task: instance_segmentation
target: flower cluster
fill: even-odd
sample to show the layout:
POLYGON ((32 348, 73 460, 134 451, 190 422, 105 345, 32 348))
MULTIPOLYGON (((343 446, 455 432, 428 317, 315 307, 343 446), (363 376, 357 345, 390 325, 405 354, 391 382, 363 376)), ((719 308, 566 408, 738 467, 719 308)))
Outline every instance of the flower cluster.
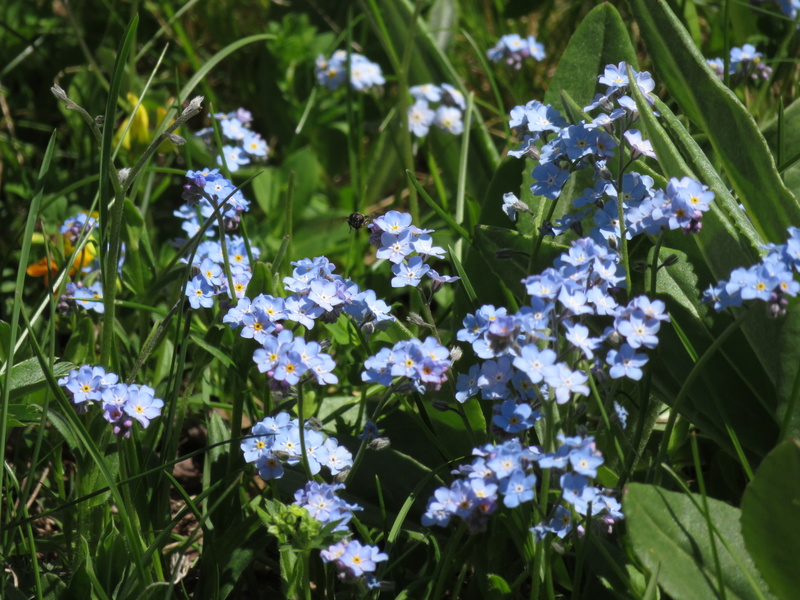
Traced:
POLYGON ((388 560, 388 555, 380 551, 377 546, 362 545, 358 540, 340 541, 319 553, 325 563, 333 562, 340 573, 340 578, 347 580, 365 576, 368 588, 379 588, 381 586, 373 574, 377 568, 377 563, 388 560))
MULTIPOLYGON (((78 307, 88 310, 92 310, 99 314, 104 314, 103 293, 101 281, 95 281, 87 286, 87 282, 94 278, 99 269, 96 245, 91 241, 76 255, 70 275, 74 274, 79 270, 88 281, 67 282, 64 293, 60 295, 58 302, 58 309, 61 314, 70 314, 78 307)), ((65 254, 72 254, 75 248, 79 243, 81 236, 90 235, 98 223, 96 218, 85 213, 80 213, 73 217, 67 218, 58 230, 63 236, 65 254)), ((124 260, 124 245, 123 243, 119 266, 120 274, 124 260)))
MULTIPOLYGON (((206 169, 199 171, 187 171, 187 181, 182 196, 186 203, 172 213, 183 220, 182 229, 192 238, 205 228, 206 236, 220 237, 216 230, 217 221, 216 212, 221 213, 224 228, 225 249, 219 239, 211 239, 201 242, 194 253, 192 264, 198 271, 187 284, 186 294, 193 309, 202 307, 209 308, 214 304, 214 297, 221 294, 239 298, 243 297, 252 273, 245 241, 241 236, 227 234, 237 229, 242 213, 248 210, 250 203, 232 183, 221 175, 218 169, 206 169), (225 273, 225 251, 228 257, 231 279, 225 273)), ((250 252, 255 259, 260 255, 258 248, 251 247, 250 252)))
MULTIPOLYGON (((290 329, 282 329, 279 333, 276 326, 272 333, 265 333, 259 336, 262 346, 254 352, 253 359, 259 371, 267 375, 273 388, 283 391, 300 382, 302 376, 309 372, 319 385, 338 383, 338 378, 332 371, 336 365, 331 357, 323 352, 319 343, 312 341, 306 341, 303 337, 295 336, 290 329)), ((243 338, 257 332, 262 322, 249 319, 242 332, 243 338)), ((254 318, 261 318, 261 314, 254 314, 254 318)))
POLYGON ((499 445, 489 444, 473 450, 474 459, 470 465, 462 465, 452 473, 458 476, 450 486, 437 489, 429 501, 421 523, 426 526, 447 526, 454 515, 464 520, 472 532, 484 531, 489 515, 496 511, 501 500, 504 506, 512 509, 535 498, 537 481, 542 477, 542 470, 562 473, 558 480, 561 490, 559 502, 550 508, 548 517, 531 530, 540 540, 549 532, 563 539, 573 528, 573 512, 581 516, 600 515, 608 525, 623 518, 620 503, 591 484, 604 460, 591 436, 584 438, 577 436, 569 438, 559 435, 562 446, 554 453, 546 453, 538 446, 523 447, 517 439, 509 440, 499 445))
POLYGON ((792 20, 796 20, 799 10, 800 12, 800 0, 777 0, 780 8, 784 15, 788 17, 792 20))
POLYGON ((147 428, 151 420, 160 416, 164 401, 155 397, 155 390, 150 386, 120 383, 118 375, 105 371, 104 367, 84 365, 77 369, 71 370, 68 375, 58 380, 59 385, 65 388, 71 400, 75 405, 78 412, 85 412, 93 403, 101 403, 104 418, 113 425, 114 435, 130 436, 134 421, 138 421, 143 428, 147 428))
POLYGON ((320 385, 339 383, 334 373, 335 363, 329 355, 323 352, 320 344, 296 335, 284 324, 288 321, 297 323, 309 330, 313 329, 317 319, 331 323, 344 313, 351 317, 356 325, 368 333, 395 319, 389 312, 390 308, 371 290, 361 291, 357 284, 334 273, 335 265, 324 256, 292 262, 295 268, 292 275, 284 278, 285 289, 293 293, 285 298, 262 294, 253 299, 241 297, 236 306, 229 309, 222 321, 234 329, 241 327, 240 336, 253 339, 262 346, 252 355, 259 371, 267 375, 274 390, 283 391, 301 382, 301 378, 307 373, 320 385))
MULTIPOLYGON (((750 80, 768 80, 772 73, 772 68, 763 63, 761 59, 763 55, 751 44, 744 44, 741 48, 737 47, 730 48, 729 73, 731 77, 731 86, 750 80)), ((722 58, 713 59, 707 59, 707 63, 716 74, 721 81, 724 75, 724 62, 722 58)))
POLYGON ((353 516, 353 512, 362 509, 359 505, 348 503, 335 494, 337 490, 344 489, 344 484, 328 484, 311 481, 306 483, 305 487, 296 491, 294 496, 295 500, 294 504, 306 509, 312 517, 323 524, 335 523, 334 531, 347 531, 349 523, 353 516))
POLYGON ((393 210, 373 220, 368 227, 371 233, 370 242, 377 247, 376 258, 388 260, 393 263, 392 271, 395 276, 391 282, 392 287, 418 286, 425 274, 433 280, 432 291, 437 291, 445 283, 451 283, 461 278, 455 277, 441 276, 426 263, 428 257, 443 258, 445 253, 444 248, 433 246, 432 230, 421 229, 411 224, 412 218, 410 214, 393 210))
MULTIPOLYGON (((666 190, 653 189, 653 178, 632 171, 624 174, 622 181, 615 181, 606 164, 615 154, 618 141, 608 133, 616 128, 632 159, 644 156, 654 158, 655 154, 649 141, 643 140, 640 131, 629 128, 639 117, 635 101, 627 94, 630 86, 626 63, 607 65, 599 81, 607 86, 605 94, 598 94, 590 105, 583 108, 587 112, 600 108, 603 112, 589 123, 569 125, 556 109, 535 100, 511 110, 509 125, 515 130, 524 134, 525 140, 521 149, 508 153, 516 157, 531 156, 540 162, 532 171, 532 193, 556 200, 573 172, 591 166, 595 174, 595 184, 572 202, 579 213, 566 215, 554 223, 544 223, 541 228, 542 234, 559 235, 570 229, 581 231, 581 222, 592 213, 594 225, 590 235, 593 239, 612 248, 618 247, 621 235, 618 202, 623 202, 625 234, 626 240, 643 233, 655 234, 664 229, 681 229, 686 233, 695 233, 700 230, 702 216, 709 208, 715 194, 706 186, 688 177, 670 180, 666 190)), ((529 212, 529 208, 512 193, 504 195, 503 210, 513 221, 519 212, 529 212)), ((649 73, 633 71, 637 87, 652 104, 654 83, 649 73)))
POLYGON ((384 348, 375 356, 368 358, 364 365, 366 370, 361 375, 363 381, 369 383, 377 383, 388 387, 392 384, 395 377, 402 377, 409 386, 399 389, 415 390, 422 394, 429 389, 438 390, 447 379, 447 373, 451 367, 450 352, 433 337, 428 337, 424 342, 414 339, 398 342, 392 349, 384 348))
MULTIPOLYGON (((351 582, 363 578, 369 588, 377 588, 381 586, 373 574, 377 568, 377 563, 388 560, 388 555, 381 552, 377 546, 363 545, 357 540, 342 539, 319 552, 323 562, 334 564, 339 572, 340 579, 351 582)), ((344 484, 331 484, 308 482, 305 487, 296 491, 294 504, 306 509, 310 516, 324 524, 336 523, 333 532, 349 532, 348 526, 354 511, 363 509, 359 505, 348 503, 336 495, 337 491, 344 488, 344 484)))
POLYGON ((347 78, 348 64, 349 59, 350 81, 351 87, 357 91, 365 91, 375 86, 382 86, 385 82, 380 66, 360 54, 354 52, 348 53, 343 50, 336 50, 328 60, 322 55, 317 57, 315 70, 318 81, 332 91, 340 86, 347 78))
POLYGON ((495 46, 487 51, 487 55, 490 60, 494 62, 498 62, 502 60, 516 69, 520 69, 524 59, 530 57, 539 62, 545 58, 544 46, 536 40, 533 36, 528 36, 525 40, 519 34, 509 34, 501 37, 495 46))
MULTIPOLYGON (((307 462, 312 475, 318 474, 324 465, 333 476, 341 475, 352 467, 353 462, 351 453, 337 442, 335 438, 325 436, 306 422, 303 432, 303 439, 301 444, 301 431, 298 419, 291 419, 288 413, 282 412, 274 417, 267 417, 252 427, 250 436, 245 439, 240 446, 246 462, 254 463, 260 477, 265 480, 282 478, 284 471, 282 461, 293 466, 298 465, 302 459, 302 446, 304 445, 307 462)), ((328 519, 337 520, 342 517, 328 519)))
POLYGON ((77 244, 81 234, 92 231, 96 227, 98 223, 97 219, 83 212, 73 217, 66 219, 63 224, 59 227, 59 232, 73 245, 77 244))
POLYGON ((450 84, 444 83, 439 86, 430 83, 411 87, 408 91, 414 99, 414 104, 408 108, 408 127, 415 137, 421 138, 427 135, 432 125, 448 133, 456 135, 463 132, 463 112, 466 108, 466 104, 463 94, 450 84), (433 106, 438 103, 438 107, 433 106))
POLYGON ((464 319, 462 329, 457 332, 457 339, 471 344, 475 356, 485 360, 457 378, 456 399, 461 403, 479 394, 482 399, 495 401, 493 424, 510 435, 531 428, 540 415, 533 407, 542 401, 564 404, 576 395, 587 396, 589 392, 587 371, 591 369, 599 373, 607 368, 610 379, 626 378, 637 381, 642 378, 642 368, 648 359, 642 350, 656 347, 661 323, 669 320, 663 302, 642 296, 634 298, 625 306, 619 305, 614 297, 624 279, 618 263, 618 255, 587 237, 574 241, 570 250, 559 257, 553 267, 523 280, 532 301, 514 314, 508 314, 507 309, 486 305, 464 319), (585 321, 591 316, 613 320, 599 336, 593 336, 585 321), (576 370, 558 356, 572 356, 575 362, 586 361, 586 367, 576 370), (559 348, 557 341, 563 338, 568 348, 559 348))
POLYGON ((747 300, 760 300, 767 303, 769 314, 774 317, 785 315, 789 297, 796 297, 800 291, 800 283, 794 280, 794 271, 800 271, 800 228, 788 227, 789 237, 784 245, 770 244, 766 246, 767 253, 759 263, 748 268, 741 267, 733 270, 728 281, 721 281, 704 292, 703 302, 712 303, 717 312, 729 307, 737 307, 747 300))
POLYGON ((60 295, 58 303, 58 310, 63 314, 71 313, 78 306, 88 310, 92 310, 99 314, 104 314, 104 309, 102 285, 99 280, 87 287, 84 283, 80 281, 76 283, 71 282, 66 285, 64 294, 60 295))
MULTIPOLYGON (((227 113, 217 113, 213 116, 218 120, 222 136, 224 142, 229 142, 223 146, 221 152, 224 157, 226 166, 231 173, 238 171, 240 166, 250 164, 251 159, 265 159, 269 152, 269 147, 260 134, 251 130, 250 125, 253 119, 250 112, 242 107, 233 112, 227 113)), ((197 132, 196 135, 210 141, 213 134, 213 128, 209 127, 197 132)), ((217 162, 222 166, 222 157, 217 157, 217 162)))
POLYGON ((357 324, 362 327, 368 324, 372 327, 395 320, 390 313, 390 307, 382 300, 378 299, 374 291, 368 289, 362 291, 356 283, 333 272, 336 266, 325 257, 316 257, 312 259, 304 259, 290 263, 295 266, 291 277, 285 277, 283 281, 285 289, 293 293, 285 302, 300 305, 288 318, 302 324, 309 329, 314 326, 310 319, 320 317, 327 322, 334 322, 342 312, 354 318, 357 324))

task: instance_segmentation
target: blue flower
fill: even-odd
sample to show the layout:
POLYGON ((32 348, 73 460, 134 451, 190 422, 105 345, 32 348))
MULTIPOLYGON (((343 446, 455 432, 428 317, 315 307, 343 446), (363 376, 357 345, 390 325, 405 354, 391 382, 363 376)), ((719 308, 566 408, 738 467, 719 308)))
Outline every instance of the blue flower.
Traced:
POLYGON ((525 403, 517 403, 515 400, 507 399, 499 405, 499 414, 494 414, 491 422, 508 433, 517 433, 531 428, 540 416, 538 412, 533 410, 529 404, 525 403))
POLYGON ((407 264, 403 263, 397 264, 392 267, 392 271, 395 276, 391 281, 391 287, 418 286, 422 278, 430 268, 428 265, 423 263, 422 258, 418 256, 411 257, 407 264))
POLYGON ((511 508, 515 508, 521 503, 530 501, 534 499, 537 477, 533 474, 526 475, 522 470, 516 470, 506 479, 500 484, 500 491, 503 495, 503 502, 506 507, 511 508))
POLYGON ((424 137, 428 134, 430 127, 433 123, 437 114, 429 107, 428 102, 424 99, 420 97, 413 105, 409 106, 407 118, 409 131, 415 136, 420 138, 424 137))
POLYGON ((458 402, 463 403, 468 399, 474 396, 478 393, 479 389, 477 382, 480 371, 480 365, 474 363, 467 374, 459 374, 456 383, 456 392, 455 397, 458 402))
POLYGON ((186 289, 186 294, 192 308, 197 309, 201 307, 209 308, 213 306, 214 289, 208 284, 202 276, 198 275, 188 282, 186 289))
POLYGON ((129 415, 138 421, 144 428, 148 427, 151 420, 161 415, 161 409, 164 405, 163 400, 154 397, 154 390, 146 385, 138 386, 132 385, 128 387, 128 394, 124 410, 129 415))
POLYGON ((618 351, 613 349, 609 350, 605 361, 611 366, 609 372, 609 376, 613 379, 626 377, 635 381, 639 381, 643 375, 642 367, 647 363, 648 359, 645 354, 637 354, 634 348, 625 342, 618 351))
POLYGON ((537 165, 533 170, 532 176, 535 181, 530 188, 534 195, 540 195, 550 199, 557 199, 565 182, 569 179, 570 173, 551 163, 537 165))

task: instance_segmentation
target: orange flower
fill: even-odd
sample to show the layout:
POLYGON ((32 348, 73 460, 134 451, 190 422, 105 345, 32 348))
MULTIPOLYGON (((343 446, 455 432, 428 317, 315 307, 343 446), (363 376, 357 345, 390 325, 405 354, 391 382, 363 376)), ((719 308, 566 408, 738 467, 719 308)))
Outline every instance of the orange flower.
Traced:
MULTIPOLYGON (((45 280, 49 283, 50 279, 56 275, 59 269, 58 264, 53 260, 48 260, 48 257, 43 257, 42 259, 28 266, 26 272, 29 276, 36 277, 45 276, 45 280)), ((72 266, 69 271, 69 275, 73 276, 76 272, 92 263, 97 254, 96 247, 92 244, 87 244, 82 251, 77 254, 72 266)), ((70 243, 65 240, 65 254, 70 255, 74 249, 70 243)))

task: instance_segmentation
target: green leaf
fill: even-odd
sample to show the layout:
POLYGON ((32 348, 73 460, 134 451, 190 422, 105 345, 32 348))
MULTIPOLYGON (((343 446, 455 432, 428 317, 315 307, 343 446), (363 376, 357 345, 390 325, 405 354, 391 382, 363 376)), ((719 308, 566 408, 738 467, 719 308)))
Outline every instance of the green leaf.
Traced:
MULTIPOLYGON (((721 207, 728 221, 734 224, 737 230, 744 234, 750 242, 751 247, 744 248, 745 252, 752 255, 754 261, 759 254, 758 250, 765 243, 728 189, 728 187, 698 144, 666 104, 656 98, 655 107, 662 116, 657 120, 667 133, 699 180, 715 192, 715 204, 721 207)), ((668 178, 677 174, 667 174, 668 178)))
MULTIPOLYGON (((785 109, 783 116, 782 137, 782 148, 778 148, 780 143, 777 118, 766 126, 762 131, 769 147, 778 162, 780 167, 800 155, 800 99, 797 99, 785 109)), ((796 198, 800 198, 800 164, 796 164, 786 169, 782 174, 784 182, 796 198)))
MULTIPOLYGON (((725 427, 728 423, 744 447, 762 457, 773 447, 777 436, 774 399, 768 390, 772 388, 768 373, 761 369, 756 351, 741 331, 735 331, 711 359, 689 388, 687 400, 682 403, 680 411, 720 445, 732 452, 731 439, 725 427)), ((676 264, 658 270, 657 287, 659 298, 666 302, 672 322, 659 333, 659 360, 652 363, 655 390, 663 401, 672 405, 687 382, 687 377, 694 367, 698 357, 703 355, 725 329, 729 319, 725 316, 719 316, 716 323, 708 317, 713 312, 708 305, 701 303, 698 289, 704 286, 697 271, 703 267, 702 262, 691 261, 685 253, 662 246, 659 258, 659 264, 672 255, 678 259, 676 264)), ((772 320, 758 325, 764 329, 764 337, 777 337, 778 329, 772 320)), ((756 313, 747 315, 746 323, 752 319, 757 323, 761 315, 756 313)), ((684 241, 683 236, 677 236, 670 241, 684 241)), ((652 252, 648 262, 652 264, 652 252)))
POLYGON ((746 489, 742 501, 741 524, 746 546, 756 565, 772 591, 780 598, 788 600, 796 598, 800 583, 800 572, 797 568, 797 559, 800 554, 800 521, 796 517, 800 502, 800 443, 795 439, 785 441, 776 447, 762 462, 753 480, 746 489))
MULTIPOLYGON (((684 493, 670 492, 658 487, 641 484, 630 484, 626 490, 623 501, 623 510, 626 516, 628 541, 639 562, 652 573, 660 569, 659 583, 663 590, 676 600, 691 600, 720 597, 717 575, 706 519, 696 506, 703 506, 701 497, 693 494, 694 502, 684 493)), ((726 598, 730 600, 757 599, 770 596, 745 549, 739 521, 740 510, 722 502, 707 498, 711 522, 719 533, 715 540, 726 598)))
POLYGON ((557 70, 545 95, 544 103, 555 105, 560 102, 560 90, 566 90, 575 101, 582 106, 587 105, 594 97, 598 84, 598 76, 603 73, 605 65, 624 61, 633 65, 637 64, 636 55, 625 25, 617 10, 611 4, 603 3, 594 8, 583 20, 572 36, 559 62, 557 70))
POLYGON ((777 392, 778 406, 777 413, 782 425, 781 429, 780 440, 800 436, 800 313, 796 305, 789 310, 788 314, 781 324, 778 337, 778 353, 777 392))
MULTIPOLYGON (((43 389, 47 385, 47 380, 36 357, 32 357, 14 366, 12 369, 9 386, 10 386, 10 398, 14 399, 26 396, 39 389, 43 389)), ((66 376, 74 366, 70 363, 66 362, 59 362, 54 365, 52 376, 56 378, 66 376)))
MULTIPOLYGON (((219 349, 219 348, 196 335, 192 334, 189 336, 195 344, 207 352, 222 363, 226 368, 234 368, 234 362, 227 353, 219 349)), ((215 339, 218 339, 218 336, 211 336, 215 339)))
POLYGON ((36 405, 24 404, 10 404, 8 407, 8 414, 6 426, 10 428, 15 427, 23 427, 39 421, 41 417, 41 407, 36 405))
POLYGON ((495 574, 488 574, 489 590, 498 596, 495 597, 503 597, 511 594, 511 587, 505 579, 499 575, 495 574))
POLYGON ((63 357, 64 361, 77 365, 94 363, 95 335, 95 328, 91 319, 87 318, 83 318, 78 321, 76 329, 73 332, 65 348, 63 357))
POLYGON ((670 9, 667 2, 655 0, 631 0, 629 4, 637 22, 658 76, 678 102, 684 113, 706 133, 730 180, 745 207, 756 229, 767 241, 779 243, 786 239, 786 224, 800 223, 800 204, 783 183, 779 176, 769 149, 753 118, 732 92, 718 80, 680 22, 670 9))

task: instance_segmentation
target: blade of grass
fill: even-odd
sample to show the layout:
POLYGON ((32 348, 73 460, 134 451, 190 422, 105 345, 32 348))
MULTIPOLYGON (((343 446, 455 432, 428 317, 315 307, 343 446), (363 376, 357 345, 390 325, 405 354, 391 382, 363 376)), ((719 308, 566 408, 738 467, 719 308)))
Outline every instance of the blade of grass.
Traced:
MULTIPOLYGON (((2 411, 0 411, 0 467, 5 465, 5 454, 8 430, 9 406, 11 387, 10 383, 16 348, 16 340, 18 332, 20 315, 23 311, 23 300, 19 292, 24 289, 24 283, 26 275, 26 266, 29 262, 31 247, 35 225, 38 218, 42 200, 44 186, 55 150, 56 134, 54 130, 47 146, 37 179, 36 188, 30 207, 23 237, 15 288, 17 292, 14 298, 10 325, 9 346, 6 352, 6 368, 2 394, 2 411)), ((5 469, 0 468, 0 490, 4 490, 5 469)), ((5 581, 5 572, 0 577, 0 589, 4 589, 5 581)), ((4 511, 7 516, 10 512, 4 511)))
POLYGON ((112 369, 117 368, 111 363, 114 344, 115 299, 118 264, 120 251, 123 207, 123 199, 118 176, 113 165, 113 140, 115 116, 128 56, 134 43, 138 22, 138 14, 131 21, 121 42, 117 53, 107 101, 100 153, 100 230, 101 236, 100 253, 101 273, 104 301, 104 318, 102 330, 101 355, 101 364, 112 369), (111 215, 112 201, 114 205, 111 215), (114 190, 112 199, 112 186, 114 190))

